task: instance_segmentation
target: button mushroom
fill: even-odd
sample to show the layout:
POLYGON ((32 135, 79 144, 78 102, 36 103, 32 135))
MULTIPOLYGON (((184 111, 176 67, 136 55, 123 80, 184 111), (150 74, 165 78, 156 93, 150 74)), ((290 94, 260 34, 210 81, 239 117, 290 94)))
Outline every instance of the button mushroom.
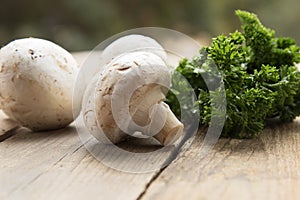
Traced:
POLYGON ((167 145, 172 143, 182 135, 183 131, 183 124, 176 118, 167 105, 163 101, 170 85, 171 75, 170 70, 161 58, 155 54, 148 52, 130 52, 132 53, 123 54, 117 57, 110 62, 103 72, 96 75, 88 86, 84 96, 83 105, 83 115, 85 123, 89 130, 98 140, 103 141, 105 136, 113 143, 119 142, 125 138, 126 134, 133 135, 134 132, 140 132, 145 136, 152 136, 156 139, 163 145, 167 145))
MULTIPOLYGON (((82 100, 84 92, 87 88, 87 85, 90 81, 90 77, 94 76, 97 72, 105 70, 105 69, 112 60, 118 56, 124 53, 132 52, 137 51, 144 51, 154 53, 166 61, 167 55, 163 47, 155 40, 149 37, 142 35, 134 34, 130 34, 132 35, 127 35, 119 38, 114 41, 105 48, 102 53, 99 60, 98 54, 100 53, 96 50, 89 55, 89 59, 84 63, 79 74, 77 78, 77 83, 76 87, 77 89, 73 99, 74 107, 74 115, 77 116, 81 109, 82 100), (98 66, 96 67, 90 67, 92 66, 98 66)), ((104 45, 107 41, 103 43, 104 45)))
POLYGON ((36 131, 58 129, 66 126, 73 121, 72 108, 72 93, 73 85, 77 72, 77 64, 72 55, 58 45, 46 40, 33 38, 26 38, 13 41, 0 50, 0 107, 4 113, 24 126, 36 131))
POLYGON ((150 52, 155 54, 164 60, 165 60, 167 56, 165 51, 161 45, 155 40, 149 37, 141 35, 135 34, 131 34, 133 35, 122 36, 124 37, 119 38, 113 42, 108 46, 105 48, 102 54, 102 60, 104 64, 108 64, 111 60, 124 53, 132 52, 135 51, 139 51, 150 52))

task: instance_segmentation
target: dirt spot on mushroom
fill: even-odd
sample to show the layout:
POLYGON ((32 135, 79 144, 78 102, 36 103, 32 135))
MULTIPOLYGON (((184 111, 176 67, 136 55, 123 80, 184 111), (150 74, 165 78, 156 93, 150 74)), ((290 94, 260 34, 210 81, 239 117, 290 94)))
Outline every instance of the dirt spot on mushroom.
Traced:
POLYGON ((109 77, 105 76, 102 78, 101 79, 102 83, 103 82, 109 77))
POLYGON ((15 82, 14 81, 16 75, 13 75, 11 78, 11 82, 15 82))
POLYGON ((35 50, 29 49, 29 51, 28 51, 30 55, 34 55, 35 52, 33 51, 35 50))
POLYGON ((114 89, 114 85, 111 86, 106 88, 105 87, 104 95, 111 95, 114 89))
POLYGON ((141 65, 135 61, 133 61, 139 68, 141 65))
POLYGON ((14 63, 13 69, 13 73, 16 73, 18 70, 18 64, 16 63, 14 63))
POLYGON ((59 68, 65 71, 69 71, 67 69, 67 66, 66 65, 61 63, 58 61, 57 60, 57 64, 59 68))
POLYGON ((123 71, 127 70, 131 68, 130 66, 120 66, 122 67, 116 69, 119 71, 123 71))

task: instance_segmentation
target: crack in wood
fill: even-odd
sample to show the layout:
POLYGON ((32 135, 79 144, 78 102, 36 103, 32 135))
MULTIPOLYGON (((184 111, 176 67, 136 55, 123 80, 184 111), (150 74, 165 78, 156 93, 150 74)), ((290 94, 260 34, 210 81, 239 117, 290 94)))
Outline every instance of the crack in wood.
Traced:
POLYGON ((159 170, 150 180, 146 185, 144 189, 137 198, 136 200, 141 200, 146 193, 149 188, 150 188, 151 184, 155 182, 156 178, 157 180, 161 174, 167 167, 166 165, 165 167, 159 170))
POLYGON ((18 132, 15 131, 21 127, 19 126, 17 126, 7 131, 5 131, 5 133, 1 135, 0 136, 0 143, 13 136, 18 132))
POLYGON ((9 119, 0 109, 0 143, 16 134, 16 130, 21 127, 18 123, 13 120, 9 119))
POLYGON ((188 147, 193 143, 195 136, 195 135, 199 133, 199 129, 196 134, 193 134, 191 130, 193 130, 194 127, 190 127, 189 129, 182 140, 181 140, 172 153, 163 165, 164 167, 159 170, 151 179, 146 185, 145 188, 137 198, 137 200, 141 200, 146 193, 149 188, 150 188, 151 184, 155 182, 160 176, 166 168, 182 154, 189 149, 188 147))

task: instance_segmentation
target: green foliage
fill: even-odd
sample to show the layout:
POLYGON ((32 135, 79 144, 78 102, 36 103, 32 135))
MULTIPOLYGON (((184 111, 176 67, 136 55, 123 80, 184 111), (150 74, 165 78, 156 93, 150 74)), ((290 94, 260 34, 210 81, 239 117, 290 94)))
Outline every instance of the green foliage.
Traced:
MULTIPOLYGON (((211 120, 214 107, 211 103, 217 98, 221 98, 218 94, 220 84, 216 84, 216 87, 208 88, 213 82, 219 82, 223 80, 225 88, 226 100, 226 108, 225 123, 222 134, 224 136, 242 138, 250 138, 259 134, 263 129, 267 119, 276 117, 285 122, 291 121, 300 115, 300 73, 294 63, 300 62, 299 47, 295 45, 295 41, 290 38, 276 38, 274 31, 263 26, 255 14, 238 10, 236 13, 240 20, 242 25, 243 33, 237 31, 227 36, 221 35, 213 39, 211 46, 202 48, 197 56, 191 60, 183 59, 180 63, 176 70, 186 77, 194 89, 198 99, 198 103, 200 110, 200 123, 208 126, 211 120), (215 65, 219 72, 214 71, 212 65, 215 65), (203 77, 211 77, 207 79, 203 77)), ((173 102, 169 101, 172 108, 173 102)), ((174 112, 178 114, 178 110, 174 112)))
POLYGON ((277 38, 274 36, 275 32, 274 31, 263 26, 255 14, 243 11, 237 10, 236 13, 240 20, 242 24, 242 28, 244 31, 244 35, 246 39, 246 45, 251 47, 252 54, 250 58, 251 59, 249 65, 250 68, 256 68, 264 64, 268 64, 279 67, 283 65, 291 66, 296 62, 300 62, 299 52, 300 48, 295 45, 295 41, 290 38, 277 38))

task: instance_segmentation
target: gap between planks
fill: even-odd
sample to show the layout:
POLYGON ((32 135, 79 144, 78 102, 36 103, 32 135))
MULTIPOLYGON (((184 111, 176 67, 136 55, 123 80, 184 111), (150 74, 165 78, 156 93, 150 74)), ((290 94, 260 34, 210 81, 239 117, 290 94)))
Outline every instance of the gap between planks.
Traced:
POLYGON ((16 122, 12 120, 5 116, 5 115, 0 109, 0 142, 1 142, 7 139, 15 134, 17 129, 20 128, 19 124, 16 122))

